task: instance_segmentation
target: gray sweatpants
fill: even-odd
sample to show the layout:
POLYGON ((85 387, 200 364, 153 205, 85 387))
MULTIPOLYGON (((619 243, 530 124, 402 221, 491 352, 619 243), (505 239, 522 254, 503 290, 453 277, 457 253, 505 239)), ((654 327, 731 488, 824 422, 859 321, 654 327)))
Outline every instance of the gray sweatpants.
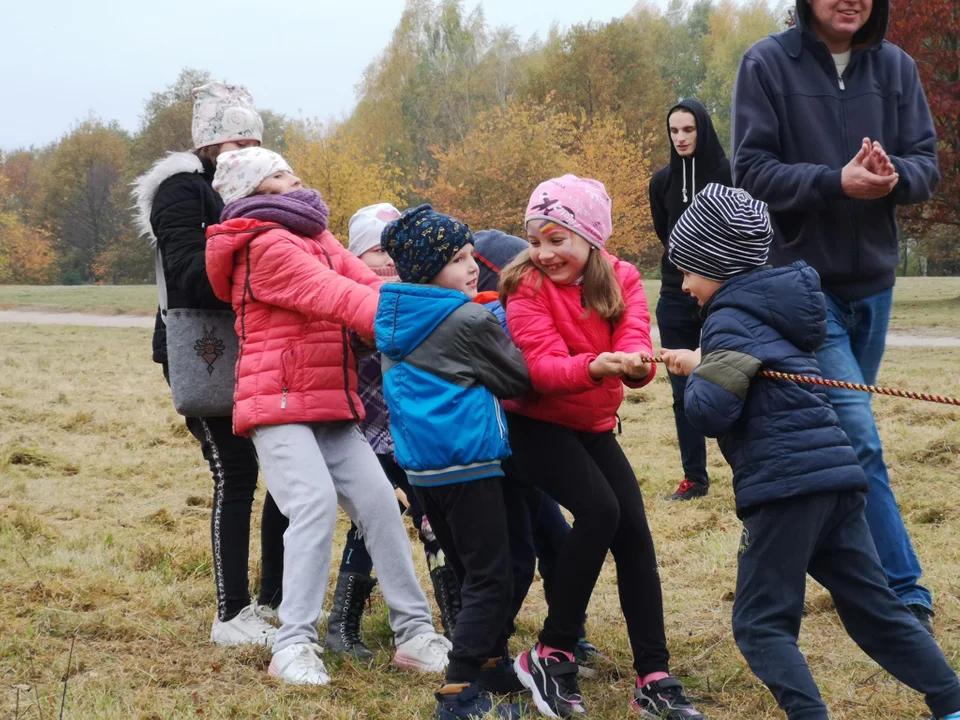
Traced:
POLYGON ((397 507, 396 498, 371 447, 353 421, 255 427, 251 434, 267 486, 281 512, 290 520, 284 538, 283 596, 279 611, 281 626, 276 635, 274 653, 294 643, 318 643, 317 625, 325 600, 338 502, 360 529, 377 573, 389 613, 389 621, 398 645, 433 629, 429 606, 415 575, 410 544, 397 507))

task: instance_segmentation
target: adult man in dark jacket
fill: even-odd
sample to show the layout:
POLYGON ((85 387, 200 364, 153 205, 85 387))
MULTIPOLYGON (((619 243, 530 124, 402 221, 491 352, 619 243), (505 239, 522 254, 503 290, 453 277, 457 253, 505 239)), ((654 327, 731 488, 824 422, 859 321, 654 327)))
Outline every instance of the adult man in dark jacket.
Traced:
MULTIPOLYGON (((661 289, 656 313, 662 348, 694 350, 699 347, 703 322, 696 301, 682 291, 682 275, 667 257, 668 238, 676 222, 693 201, 697 191, 712 182, 728 187, 732 185, 730 165, 707 110, 695 99, 685 99, 673 106, 668 113, 667 124, 671 155, 669 164, 654 174, 649 185, 650 207, 655 230, 664 247, 661 263, 661 289)), ((686 500, 707 495, 709 484, 706 463, 706 445, 704 437, 694 429, 687 419, 684 410, 684 392, 688 378, 670 373, 674 402, 674 413, 684 478, 670 500, 686 500)))
MULTIPOLYGON (((769 204, 776 235, 771 260, 781 266, 802 258, 821 275, 828 308, 828 335, 817 356, 825 377, 874 384, 885 347, 898 254, 896 206, 928 200, 939 181, 934 127, 913 60, 899 48, 883 40, 889 16, 889 0, 797 0, 795 28, 759 41, 744 54, 735 86, 733 112, 734 183, 769 204)), ((931 632, 932 594, 918 583, 922 571, 893 497, 868 394, 832 389, 827 393, 869 479, 866 516, 891 588, 931 632)))

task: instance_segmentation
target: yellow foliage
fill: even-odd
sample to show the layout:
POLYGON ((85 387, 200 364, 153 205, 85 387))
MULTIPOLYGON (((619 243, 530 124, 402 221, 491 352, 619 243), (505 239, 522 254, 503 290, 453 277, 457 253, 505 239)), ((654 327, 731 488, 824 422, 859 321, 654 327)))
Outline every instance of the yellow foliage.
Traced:
POLYGON ((366 157, 357 141, 346 135, 341 128, 330 130, 320 123, 309 122, 303 130, 288 133, 286 157, 305 186, 319 190, 330 209, 329 229, 343 242, 347 242, 349 218, 361 207, 380 202, 388 202, 399 206, 407 189, 400 171, 383 157, 375 158, 366 157))
POLYGON ((437 171, 426 178, 425 192, 438 211, 455 215, 476 230, 492 228, 523 236, 523 214, 530 195, 536 185, 548 178, 575 171, 576 165, 569 153, 575 145, 576 133, 574 118, 539 104, 511 103, 504 109, 496 108, 478 117, 473 131, 446 152, 436 151, 437 171))
POLYGON ((0 173, 0 284, 41 284, 53 282, 56 272, 56 256, 51 238, 47 232, 41 229, 28 227, 13 210, 7 209, 11 198, 8 179, 0 173))
POLYGON ((613 203, 613 233, 607 247, 610 252, 626 259, 646 265, 652 264, 662 247, 654 231, 649 203, 649 183, 651 175, 650 148, 657 138, 649 136, 641 142, 630 138, 623 120, 613 115, 605 115, 594 120, 582 134, 578 144, 577 163, 579 174, 597 179, 604 183, 613 203))
POLYGON ((425 192, 438 210, 457 216, 475 229, 493 228, 523 236, 523 214, 531 193, 541 181, 567 173, 594 178, 605 184, 613 202, 613 234, 609 248, 630 260, 651 261, 660 246, 653 230, 649 209, 648 186, 650 175, 650 138, 642 142, 629 138, 624 121, 612 115, 599 116, 589 123, 541 104, 511 103, 504 111, 498 108, 480 116, 473 131, 459 144, 444 152, 436 152, 438 169, 427 181, 425 192))
POLYGON ((30 228, 23 224, 13 212, 0 212, 0 284, 44 284, 53 282, 56 275, 56 257, 51 239, 44 230, 37 228, 30 228))

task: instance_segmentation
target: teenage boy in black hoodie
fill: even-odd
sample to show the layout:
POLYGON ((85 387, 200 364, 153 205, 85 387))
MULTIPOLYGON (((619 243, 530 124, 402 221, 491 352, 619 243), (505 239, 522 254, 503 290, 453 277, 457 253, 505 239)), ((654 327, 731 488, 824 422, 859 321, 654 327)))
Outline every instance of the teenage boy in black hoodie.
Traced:
MULTIPOLYGON (((671 108, 668 114, 667 127, 671 143, 671 162, 652 176, 649 187, 651 213, 655 230, 664 247, 661 263, 661 292, 656 311, 662 348, 695 350, 699 347, 703 322, 696 302, 681 289, 683 276, 667 257, 668 238, 676 222, 692 202, 698 190, 711 183, 732 187, 730 165, 707 111, 696 99, 686 99, 671 108)), ((684 410, 684 395, 687 377, 670 374, 674 403, 674 413, 684 476, 676 492, 667 499, 686 500, 707 495, 709 482, 706 466, 706 445, 704 437, 694 429, 687 419, 684 410)))
MULTIPOLYGON (((929 200, 939 180, 935 129, 915 63, 902 49, 884 40, 890 12, 890 1, 797 0, 795 27, 757 42, 742 58, 734 91, 732 128, 736 184, 769 205, 775 236, 769 258, 777 266, 803 260, 818 271, 826 297, 828 334, 816 357, 826 377, 874 385, 883 356, 898 262, 897 206, 929 200)), ((922 571, 894 498, 869 395, 852 391, 827 389, 828 396, 869 480, 866 517, 891 588, 931 633, 932 594, 919 583, 922 571)))

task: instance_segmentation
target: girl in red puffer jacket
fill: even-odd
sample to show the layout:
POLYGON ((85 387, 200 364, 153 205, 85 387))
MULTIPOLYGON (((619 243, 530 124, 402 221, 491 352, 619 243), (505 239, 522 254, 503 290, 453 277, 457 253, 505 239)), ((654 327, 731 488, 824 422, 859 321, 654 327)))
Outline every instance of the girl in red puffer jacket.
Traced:
POLYGON ((602 183, 569 175, 542 183, 531 197, 525 217, 529 247, 502 272, 500 291, 510 333, 529 367, 533 392, 518 401, 506 402, 510 440, 515 462, 526 478, 571 512, 575 521, 559 552, 548 595, 549 609, 537 646, 517 657, 516 668, 521 682, 531 690, 539 710, 551 718, 585 713, 573 653, 587 606, 608 550, 615 558, 621 607, 626 621, 637 677, 633 706, 646 717, 702 720, 677 681, 669 676, 661 591, 655 552, 636 475, 613 434, 625 384, 640 388, 654 377, 649 314, 640 276, 634 267, 607 254, 603 248, 612 231, 611 202, 602 183))
POLYGON ((290 523, 284 538, 283 598, 269 674, 292 683, 323 685, 330 679, 321 658, 316 627, 325 597, 338 501, 360 529, 379 575, 398 649, 393 662, 402 668, 440 672, 446 667, 449 641, 435 633, 428 604, 415 576, 411 552, 393 494, 374 453, 357 425, 364 416, 347 330, 371 339, 382 280, 349 252, 326 230, 328 210, 317 191, 305 189, 281 156, 259 147, 223 153, 219 158, 213 185, 226 203, 220 224, 207 229, 206 269, 216 296, 233 304, 241 346, 236 371, 234 432, 252 437, 269 491, 290 523))

